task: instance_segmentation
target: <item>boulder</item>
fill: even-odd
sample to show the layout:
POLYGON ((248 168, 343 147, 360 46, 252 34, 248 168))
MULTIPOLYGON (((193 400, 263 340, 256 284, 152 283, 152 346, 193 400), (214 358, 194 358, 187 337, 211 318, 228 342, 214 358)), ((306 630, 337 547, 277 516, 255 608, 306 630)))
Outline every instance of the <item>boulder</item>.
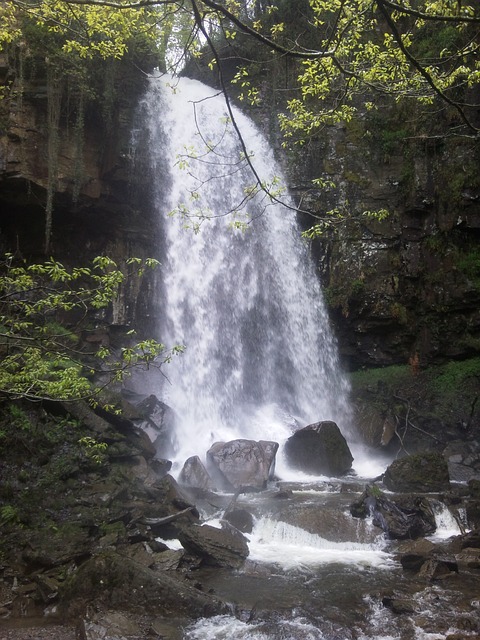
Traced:
POLYGON ((480 481, 480 445, 478 441, 471 441, 467 442, 458 440, 449 443, 443 452, 443 455, 447 461, 451 480, 457 482, 480 481))
POLYGON ((98 612, 87 618, 80 621, 77 627, 77 635, 80 640, 108 640, 116 638, 131 638, 129 637, 139 638, 143 635, 139 625, 133 620, 121 612, 98 612))
POLYGON ((455 558, 443 557, 438 556, 430 558, 423 564, 418 573, 418 577, 429 581, 433 581, 447 578, 458 572, 458 565, 455 558))
POLYGON ((245 509, 234 509, 224 514, 223 520, 228 522, 231 525, 243 533, 251 533, 253 529, 254 524, 254 520, 252 514, 245 509))
POLYGON ((406 571, 410 571, 416 573, 420 570, 423 564, 434 554, 437 549, 436 545, 430 541, 425 539, 418 539, 413 541, 409 541, 401 544, 397 550, 402 567, 406 571))
POLYGON ((414 496, 405 496, 389 499, 376 488, 368 487, 359 500, 351 505, 350 512, 355 517, 365 517, 371 514, 373 524, 382 529, 390 539, 414 539, 433 534, 436 529, 435 517, 432 508, 425 498, 414 496))
POLYGON ((167 405, 159 400, 156 396, 152 394, 135 405, 139 415, 133 422, 145 432, 153 443, 155 447, 158 457, 169 458, 175 453, 177 448, 176 429, 176 416, 174 411, 167 405))
POLYGON ((346 441, 335 422, 329 421, 318 422, 299 430, 286 441, 285 452, 288 464, 294 468, 310 474, 334 476, 343 475, 349 471, 354 460, 346 441))
POLYGON ((382 599, 383 606, 389 609, 396 614, 405 614, 410 615, 416 612, 416 608, 414 600, 402 597, 388 596, 384 596, 382 599))
POLYGON ((266 488, 268 480, 273 477, 276 453, 278 449, 278 443, 267 441, 255 441, 243 439, 239 439, 225 443, 219 442, 214 444, 207 453, 207 466, 214 481, 218 486, 227 491, 238 491, 242 492, 262 490, 266 488))
POLYGON ((62 610, 69 616, 82 614, 92 605, 93 609, 105 609, 119 611, 144 611, 151 615, 199 617, 227 613, 227 607, 216 598, 195 588, 184 581, 164 572, 152 570, 124 556, 112 551, 106 551, 85 562, 68 580, 61 595, 62 610))
POLYGON ((178 536, 181 543, 187 552, 202 559, 203 564, 220 567, 238 568, 243 565, 244 561, 247 557, 249 552, 247 541, 245 537, 237 530, 232 527, 219 529, 208 525, 194 525, 180 530, 178 536))
MULTIPOLYGON (((69 412, 80 420, 86 425, 100 432, 105 431, 105 426, 102 426, 102 421, 107 425, 106 429, 109 429, 114 434, 114 442, 118 441, 118 436, 122 437, 127 446, 118 457, 128 458, 129 454, 132 455, 139 453, 147 459, 153 458, 156 454, 156 450, 147 434, 132 421, 127 418, 122 414, 118 414, 106 409, 99 404, 92 411, 86 402, 80 401, 76 401, 73 407, 68 406, 69 412)), ((104 435, 104 440, 108 442, 108 436, 104 435)))
POLYGON ((184 486, 206 490, 213 490, 214 488, 213 482, 204 465, 198 456, 192 456, 186 460, 182 469, 179 475, 179 484, 184 486))
POLYGON ((425 452, 403 458, 395 461, 390 464, 385 473, 383 480, 386 487, 391 491, 404 492, 436 492, 448 490, 450 486, 450 481, 448 468, 448 464, 442 454, 435 452, 425 452))
POLYGON ((331 508, 326 505, 319 509, 317 504, 290 504, 279 510, 274 518, 300 528, 312 534, 318 535, 327 540, 334 542, 350 542, 373 543, 380 533, 377 528, 371 526, 370 521, 351 518, 350 514, 338 508, 331 508))

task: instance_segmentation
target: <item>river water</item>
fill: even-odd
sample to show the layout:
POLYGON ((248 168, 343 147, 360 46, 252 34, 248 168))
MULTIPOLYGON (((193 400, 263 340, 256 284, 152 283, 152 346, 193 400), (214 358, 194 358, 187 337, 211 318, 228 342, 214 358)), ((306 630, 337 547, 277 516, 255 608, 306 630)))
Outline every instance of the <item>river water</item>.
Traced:
MULTIPOLYGON (((364 451, 352 426, 348 400, 349 382, 340 369, 335 338, 331 331, 315 266, 284 187, 282 173, 265 138, 248 118, 236 109, 233 115, 243 137, 244 147, 240 145, 223 97, 199 82, 163 76, 153 80, 140 110, 148 133, 155 203, 163 249, 159 298, 162 320, 158 334, 167 345, 184 344, 187 350, 166 368, 167 378, 158 379, 152 391, 174 409, 178 418, 178 445, 173 473, 178 473, 185 459, 193 454, 203 457, 213 442, 244 438, 279 442, 276 473, 279 482, 263 493, 240 497, 238 504, 254 514, 255 526, 249 537, 250 556, 242 570, 201 570, 201 584, 232 604, 232 614, 181 625, 170 635, 181 640, 364 640, 441 639, 459 628, 468 629, 461 621, 477 610, 474 585, 471 595, 407 579, 395 557, 395 547, 370 522, 353 519, 348 508, 360 493, 367 478, 377 476, 386 465, 364 451), (353 449, 355 475, 345 479, 312 478, 290 470, 282 457, 282 443, 298 428, 320 420, 335 420, 353 449), (384 594, 399 594, 410 603, 407 615, 394 614, 381 603, 384 594), (273 197, 258 189, 245 151, 262 182, 273 197)), ((444 512, 437 535, 445 537, 458 533, 444 512)), ((223 510, 205 504, 204 522, 218 523, 223 510)))
MULTIPOLYGON (((339 480, 330 479, 313 483, 283 482, 264 492, 241 496, 236 507, 248 509, 255 517, 254 530, 248 535, 250 554, 244 566, 239 570, 206 568, 197 571, 196 578, 204 587, 231 604, 232 615, 217 616, 179 625, 168 637, 173 640, 433 640, 477 638, 479 605, 478 574, 465 574, 434 583, 416 579, 403 571, 396 557, 398 542, 386 540, 382 532, 370 522, 351 518, 349 507, 363 484, 358 477, 339 480), (385 597, 396 599, 405 610, 400 613, 391 610, 382 603, 385 597)), ((433 540, 445 540, 459 533, 459 529, 451 513, 431 496, 432 503, 437 505, 437 531, 433 540)), ((208 524, 218 527, 223 510, 216 511, 210 506, 202 515, 208 524)), ((176 542, 167 541, 174 549, 176 542)))

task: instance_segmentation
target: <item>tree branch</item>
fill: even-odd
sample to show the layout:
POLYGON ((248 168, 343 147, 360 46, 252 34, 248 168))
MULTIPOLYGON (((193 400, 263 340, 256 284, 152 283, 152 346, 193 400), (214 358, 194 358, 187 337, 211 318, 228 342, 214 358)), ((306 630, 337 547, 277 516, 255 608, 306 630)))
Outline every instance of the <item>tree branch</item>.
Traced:
POLYGON ((395 23, 385 5, 390 4, 385 0, 377 0, 377 6, 384 17, 394 38, 403 54, 408 61, 426 81, 436 94, 445 102, 454 108, 459 114, 465 125, 471 130, 478 133, 480 130, 470 122, 461 106, 455 101, 449 98, 437 85, 432 77, 414 56, 410 53, 408 49, 404 44, 400 33, 395 23))

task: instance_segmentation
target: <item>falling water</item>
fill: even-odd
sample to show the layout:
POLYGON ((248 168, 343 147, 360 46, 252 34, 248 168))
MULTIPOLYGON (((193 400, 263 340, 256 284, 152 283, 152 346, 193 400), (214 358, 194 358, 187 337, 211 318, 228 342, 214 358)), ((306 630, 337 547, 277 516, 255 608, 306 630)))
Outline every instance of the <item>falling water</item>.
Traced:
MULTIPOLYGON (((165 245, 165 256, 162 262, 164 294, 162 340, 167 344, 185 344, 186 352, 166 369, 168 381, 163 383, 162 396, 180 418, 180 460, 191 454, 203 454, 213 441, 241 437, 282 441, 292 433, 292 427, 326 419, 335 420, 344 431, 348 421, 347 398, 348 384, 339 371, 337 353, 315 268, 294 211, 273 201, 262 191, 254 196, 255 181, 230 120, 223 96, 195 80, 164 78, 153 80, 145 102, 156 188, 155 200, 165 245)), ((283 179, 266 140, 248 117, 235 109, 235 117, 247 151, 262 182, 277 194, 283 179)), ((287 193, 279 197, 291 207, 287 193)))

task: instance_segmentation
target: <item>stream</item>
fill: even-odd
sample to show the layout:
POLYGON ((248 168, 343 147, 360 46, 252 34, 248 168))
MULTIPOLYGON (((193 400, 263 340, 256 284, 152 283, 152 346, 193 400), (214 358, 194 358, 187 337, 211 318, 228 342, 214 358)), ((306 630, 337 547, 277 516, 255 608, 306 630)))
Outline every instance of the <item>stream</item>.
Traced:
MULTIPOLYGON (((463 574, 461 582, 455 577, 434 583, 414 578, 404 572, 395 555, 400 542, 387 540, 382 532, 368 520, 354 519, 349 512, 349 505, 359 494, 359 478, 346 478, 341 481, 332 479, 312 483, 284 482, 264 492, 240 496, 236 507, 248 509, 255 517, 254 530, 248 535, 250 554, 241 570, 204 568, 197 572, 201 585, 232 605, 232 615, 201 619, 193 624, 182 626, 169 636, 174 640, 402 640, 412 639, 431 640, 476 638, 479 610, 478 576, 463 574), (395 599, 396 608, 391 609, 384 605, 384 598, 395 599), (300 522, 302 527, 285 521, 292 519, 300 522)), ((446 540, 461 533, 451 511, 431 496, 436 509, 437 532, 430 538, 434 541, 446 540)), ((208 524, 218 526, 221 512, 215 513, 211 507, 202 514, 208 524)), ((175 549, 176 541, 166 541, 175 549)))

